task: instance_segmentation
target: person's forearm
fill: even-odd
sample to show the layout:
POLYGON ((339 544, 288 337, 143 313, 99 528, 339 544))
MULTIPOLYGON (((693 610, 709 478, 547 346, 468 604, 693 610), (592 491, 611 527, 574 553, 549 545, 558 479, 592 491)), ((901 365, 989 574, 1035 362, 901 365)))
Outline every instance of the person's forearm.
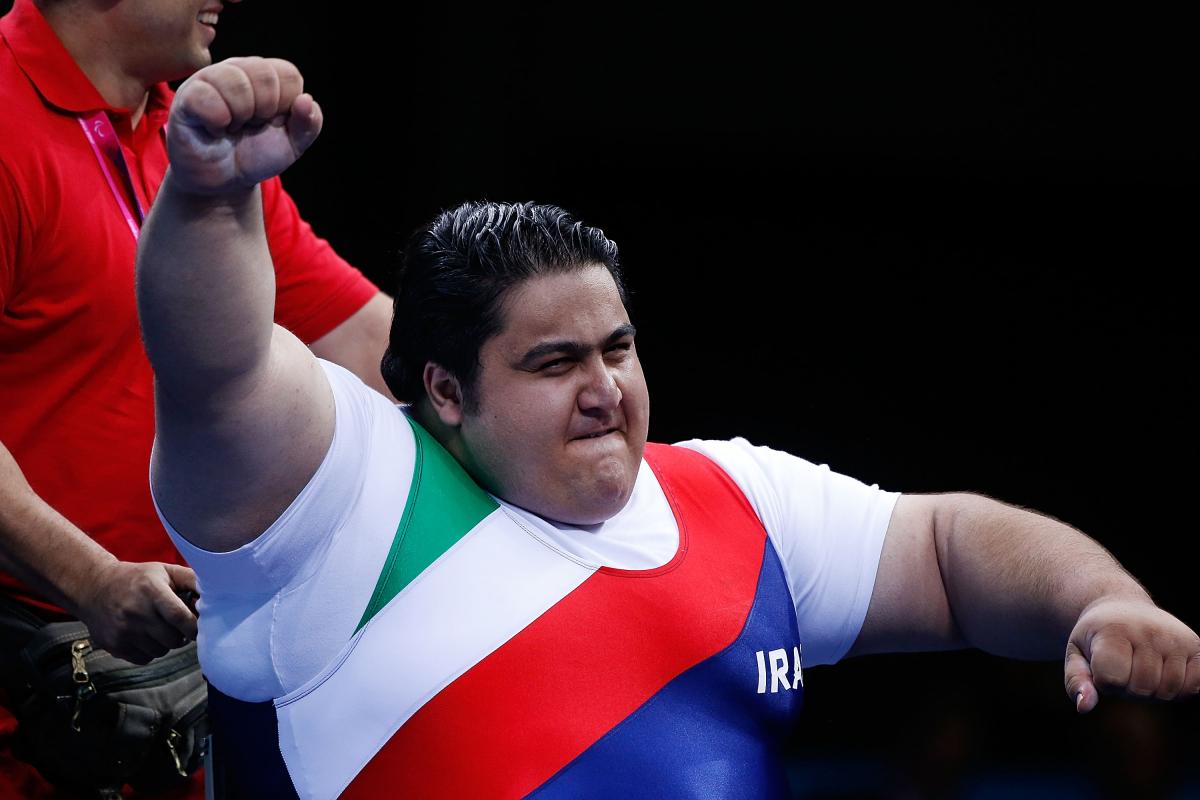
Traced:
POLYGON ((195 195, 179 190, 169 170, 140 236, 137 264, 137 290, 139 314, 145 345, 162 391, 193 406, 220 395, 240 378, 264 362, 273 331, 274 276, 265 234, 259 188, 220 196, 195 195))
POLYGON ((7 449, 0 444, 0 566, 72 614, 79 616, 78 601, 97 572, 115 562, 116 558, 40 498, 29 485, 19 467, 7 449))
POLYGON ((1086 607, 1102 598, 1115 597, 1151 601, 1143 588, 1104 548, 1082 533, 1058 521, 975 495, 956 495, 935 516, 935 538, 940 570, 954 619, 968 644, 996 654, 1022 658, 1060 658, 1065 640, 1086 607))

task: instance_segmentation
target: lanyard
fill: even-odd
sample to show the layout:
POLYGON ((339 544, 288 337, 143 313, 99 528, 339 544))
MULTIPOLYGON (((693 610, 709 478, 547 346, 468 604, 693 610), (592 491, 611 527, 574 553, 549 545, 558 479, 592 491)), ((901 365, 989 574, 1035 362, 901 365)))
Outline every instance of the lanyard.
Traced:
POLYGON ((138 240, 140 225, 145 218, 145 212, 134 188, 133 180, 114 129, 105 111, 97 111, 86 115, 81 115, 77 119, 95 155, 112 193, 115 197, 135 242, 138 240), (123 193, 119 190, 109 166, 110 163, 116 166, 124 185, 136 207, 136 216, 130 208, 123 193))

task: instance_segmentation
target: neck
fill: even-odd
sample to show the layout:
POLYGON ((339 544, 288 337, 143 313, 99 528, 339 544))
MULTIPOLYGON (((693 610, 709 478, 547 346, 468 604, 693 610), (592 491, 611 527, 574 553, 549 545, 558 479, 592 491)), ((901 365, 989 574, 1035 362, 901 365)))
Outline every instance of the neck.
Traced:
POLYGON ((454 431, 447 426, 443 424, 431 407, 428 399, 422 398, 409 407, 409 412, 413 419, 435 438, 444 447, 450 450, 454 431))
POLYGON ((131 110, 132 123, 136 126, 146 107, 151 83, 131 72, 120 60, 119 55, 123 50, 120 42, 110 35, 103 14, 87 4, 61 0, 57 2, 37 3, 44 17, 73 59, 107 103, 113 107, 131 110))

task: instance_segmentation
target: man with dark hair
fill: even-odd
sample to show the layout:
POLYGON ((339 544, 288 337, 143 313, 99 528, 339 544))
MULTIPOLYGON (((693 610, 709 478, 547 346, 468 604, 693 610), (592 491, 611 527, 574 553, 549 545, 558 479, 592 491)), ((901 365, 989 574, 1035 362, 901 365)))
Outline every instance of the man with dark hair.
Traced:
MULTIPOLYGON (((180 79, 211 62, 209 53, 222 7, 222 0, 17 0, 0 25, 0 312, 0 594, 32 612, 57 621, 67 613, 88 623, 93 644, 141 664, 194 635, 195 617, 182 598, 195 582, 160 528, 145 481, 153 435, 152 372, 140 345, 133 299, 133 263, 142 210, 152 203, 167 166, 164 130, 172 94, 165 81, 180 79)), ((274 294, 276 319, 312 345, 315 352, 349 367, 384 392, 377 361, 385 346, 391 302, 310 230, 277 179, 263 184, 265 222, 277 277, 274 294)), ((7 747, 0 745, 0 796, 50 790, 31 774, 20 790, 11 784, 7 747)), ((0 706, 0 742, 13 731, 12 717, 0 706)))
POLYGON ((151 479, 160 512, 203 586, 200 648, 214 690, 213 712, 226 789, 233 796, 612 797, 759 797, 784 793, 774 747, 798 711, 805 666, 873 652, 974 646, 1015 657, 1066 657, 1066 690, 1080 712, 1096 706, 1099 688, 1171 700, 1200 692, 1200 638, 1164 610, 1094 541, 1052 520, 973 495, 899 496, 744 441, 647 445, 648 397, 611 241, 553 206, 471 203, 442 215, 407 248, 385 372, 392 389, 413 405, 398 409, 340 368, 319 361, 269 318, 272 273, 261 222, 259 182, 285 169, 314 141, 321 111, 285 61, 239 60, 204 69, 179 89, 169 131, 172 165, 138 253, 138 298, 145 342, 157 376, 158 435, 151 479))
POLYGON ((424 395, 423 370, 427 359, 443 364, 468 385, 474 382, 479 345, 499 330, 498 301, 509 286, 536 275, 575 271, 585 266, 602 265, 610 272, 623 304, 627 298, 617 259, 617 247, 600 232, 574 220, 564 211, 549 205, 481 203, 468 203, 442 214, 409 242, 405 258, 405 294, 397 298, 389 348, 382 362, 382 373, 393 395, 411 404, 424 395), (535 229, 537 236, 521 236, 524 229, 535 229))

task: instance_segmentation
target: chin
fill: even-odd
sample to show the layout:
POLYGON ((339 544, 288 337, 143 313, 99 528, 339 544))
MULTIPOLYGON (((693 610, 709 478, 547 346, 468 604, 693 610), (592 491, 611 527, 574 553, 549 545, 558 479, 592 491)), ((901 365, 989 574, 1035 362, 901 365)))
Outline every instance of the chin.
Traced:
POLYGON ((618 484, 597 486, 586 498, 581 498, 576 508, 577 519, 567 520, 575 524, 598 524, 608 520, 620 512, 628 502, 632 493, 633 480, 618 484))
POLYGON ((515 503, 541 516, 556 522, 572 525, 594 525, 605 522, 621 511, 627 503, 632 492, 632 481, 628 484, 599 486, 583 495, 576 494, 560 501, 551 503, 543 502, 515 503))
POLYGON ((182 80, 203 68, 209 66, 213 63, 213 58, 209 49, 198 42, 194 47, 190 48, 176 71, 179 75, 171 80, 182 80))

